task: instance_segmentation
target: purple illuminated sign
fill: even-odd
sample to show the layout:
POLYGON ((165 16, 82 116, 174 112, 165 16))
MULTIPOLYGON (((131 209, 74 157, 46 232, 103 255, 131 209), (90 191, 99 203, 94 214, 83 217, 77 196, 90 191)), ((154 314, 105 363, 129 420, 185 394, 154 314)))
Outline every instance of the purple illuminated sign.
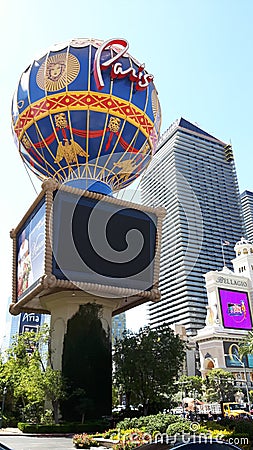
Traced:
POLYGON ((248 330, 252 329, 252 325, 251 314, 249 303, 248 294, 245 292, 236 291, 223 289, 219 289, 219 293, 221 309, 223 321, 223 326, 226 328, 243 329, 248 330))

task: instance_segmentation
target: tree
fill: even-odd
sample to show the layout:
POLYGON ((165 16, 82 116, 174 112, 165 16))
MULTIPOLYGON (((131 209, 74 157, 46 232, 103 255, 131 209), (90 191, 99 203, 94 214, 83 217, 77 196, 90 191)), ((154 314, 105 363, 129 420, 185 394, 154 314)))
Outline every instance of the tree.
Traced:
POLYGON ((113 359, 115 373, 114 371, 114 383, 118 390, 123 391, 125 395, 126 407, 129 408, 131 403, 131 397, 134 391, 133 387, 136 379, 137 373, 136 361, 137 349, 137 338, 135 334, 127 332, 125 332, 122 339, 119 341, 117 340, 114 348, 113 359))
POLYGON ((92 419, 110 415, 112 410, 112 374, 111 347, 109 327, 105 331, 102 321, 102 306, 94 303, 88 303, 84 305, 80 305, 78 310, 71 319, 68 320, 67 331, 64 338, 62 361, 62 372, 66 381, 66 397, 61 403, 61 411, 63 420, 70 421, 80 421, 86 419, 92 419))
POLYGON ((115 347, 113 356, 114 368, 114 381, 117 388, 123 390, 126 396, 126 406, 142 404, 144 415, 162 407, 162 403, 170 401, 174 389, 173 385, 178 373, 181 368, 185 357, 184 344, 176 334, 167 326, 162 326, 154 330, 147 327, 143 328, 137 333, 126 332, 122 340, 117 341, 115 347))
POLYGON ((53 415, 55 423, 58 424, 59 422, 59 404, 60 400, 64 399, 66 395, 65 390, 66 390, 65 381, 62 375, 61 371, 52 369, 49 365, 43 373, 42 385, 45 393, 46 398, 51 401, 53 409, 53 415))
POLYGON ((222 369, 211 369, 208 373, 204 381, 206 388, 206 393, 207 401, 229 401, 233 400, 235 390, 234 383, 234 378, 233 374, 229 372, 222 369))
POLYGON ((244 356, 249 355, 247 354, 253 355, 253 331, 250 331, 247 335, 246 337, 241 344, 240 343, 239 350, 240 356, 244 356))
POLYGON ((199 376, 190 376, 182 375, 179 379, 175 384, 176 388, 181 392, 181 399, 183 396, 187 397, 194 394, 195 392, 195 396, 199 396, 202 397, 203 393, 203 381, 201 377, 199 376))
POLYGON ((17 413, 19 409, 22 411, 22 419, 39 421, 44 409, 45 400, 51 400, 53 405, 55 422, 58 423, 58 400, 64 396, 64 384, 63 379, 59 371, 55 371, 47 364, 50 363, 49 353, 47 350, 50 343, 50 336, 48 326, 43 326, 36 332, 31 331, 16 335, 11 346, 6 353, 6 362, 2 363, 0 378, 0 386, 6 386, 8 389, 8 398, 11 403, 9 408, 17 413))

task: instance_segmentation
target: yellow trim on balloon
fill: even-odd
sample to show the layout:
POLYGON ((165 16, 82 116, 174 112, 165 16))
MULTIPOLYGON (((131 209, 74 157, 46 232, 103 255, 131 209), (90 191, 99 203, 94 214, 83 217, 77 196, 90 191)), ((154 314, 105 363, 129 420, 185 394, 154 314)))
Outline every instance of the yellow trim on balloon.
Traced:
POLYGON ((69 92, 60 93, 45 97, 27 107, 19 116, 14 128, 19 140, 21 140, 24 133, 31 125, 48 116, 48 115, 66 111, 84 110, 88 110, 107 113, 125 120, 135 126, 148 138, 154 129, 154 122, 140 109, 137 106, 130 102, 110 94, 102 94, 91 91, 67 91, 69 92), (112 100, 112 105, 108 104, 112 100), (129 112, 124 110, 129 108, 129 112), (88 104, 92 102, 95 104, 88 104), (90 102, 88 101, 91 96, 90 102), (64 104, 60 104, 64 101, 64 104))

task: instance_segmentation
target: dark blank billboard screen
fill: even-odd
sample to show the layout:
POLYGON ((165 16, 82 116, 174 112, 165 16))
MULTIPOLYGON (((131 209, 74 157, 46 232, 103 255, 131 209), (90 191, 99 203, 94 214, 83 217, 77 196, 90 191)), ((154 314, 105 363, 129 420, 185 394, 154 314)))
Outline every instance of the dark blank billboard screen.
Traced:
POLYGON ((106 201, 93 199, 68 193, 63 191, 58 191, 54 197, 53 218, 53 274, 59 279, 74 281, 95 283, 141 290, 150 290, 153 285, 154 260, 156 247, 156 215, 106 201))

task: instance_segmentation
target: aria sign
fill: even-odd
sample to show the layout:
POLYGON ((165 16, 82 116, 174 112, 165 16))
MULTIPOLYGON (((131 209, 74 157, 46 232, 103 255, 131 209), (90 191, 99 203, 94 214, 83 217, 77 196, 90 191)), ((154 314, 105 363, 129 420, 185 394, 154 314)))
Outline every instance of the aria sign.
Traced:
POLYGON ((119 59, 124 56, 127 51, 129 47, 128 42, 124 39, 111 39, 104 42, 98 49, 95 55, 94 64, 94 76, 98 91, 99 90, 103 89, 104 85, 104 79, 103 81, 102 71, 107 69, 111 66, 111 71, 110 75, 112 79, 116 78, 121 79, 129 76, 130 81, 136 82, 136 90, 142 91, 146 89, 151 81, 153 81, 153 75, 144 72, 145 64, 140 65, 137 70, 133 67, 128 67, 124 70, 122 63, 118 62, 119 59), (104 61, 102 57, 103 51, 107 50, 112 47, 117 54, 104 61), (120 50, 117 46, 123 47, 120 50))
POLYGON ((30 331, 37 332, 38 332, 39 327, 41 324, 41 314, 33 313, 21 313, 20 323, 19 330, 19 334, 30 331))

